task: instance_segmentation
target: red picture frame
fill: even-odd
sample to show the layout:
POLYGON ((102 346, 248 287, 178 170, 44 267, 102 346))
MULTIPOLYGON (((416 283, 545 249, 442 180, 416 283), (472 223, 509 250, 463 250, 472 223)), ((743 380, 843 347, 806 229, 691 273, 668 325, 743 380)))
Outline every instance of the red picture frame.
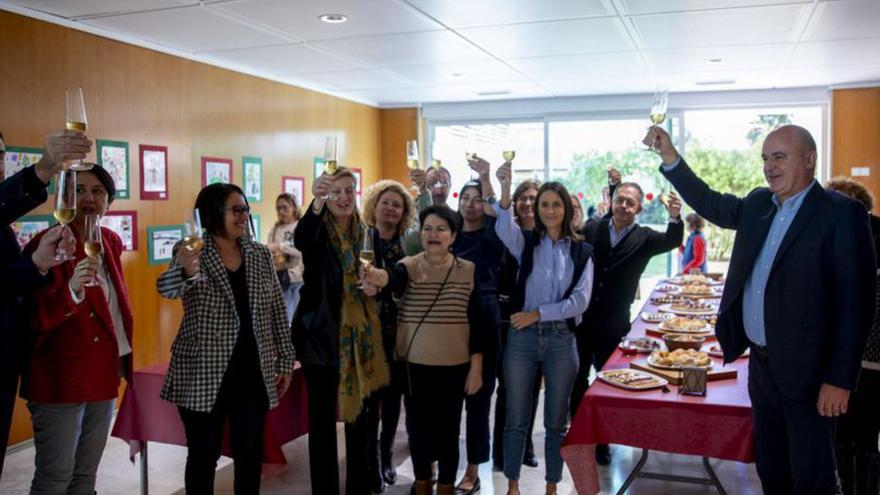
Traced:
POLYGON ((233 183, 233 160, 228 158, 210 157, 203 156, 201 159, 201 168, 202 188, 212 183, 221 182, 231 184, 233 183))
POLYGON ((297 202, 297 207, 302 208, 303 206, 305 192, 305 181, 304 177, 296 176, 282 176, 281 181, 281 191, 293 194, 297 202))
MULTIPOLYGON (((119 235, 123 242, 124 250, 129 251, 136 251, 138 248, 138 234, 137 211, 124 211, 110 211, 106 212, 102 221, 102 225, 112 230, 119 235), (130 243, 128 242, 124 232, 121 232, 119 228, 106 224, 111 217, 113 217, 111 221, 116 220, 117 218, 121 220, 127 218, 130 220, 130 243)), ((119 226, 124 229, 123 225, 119 226)), ((124 224, 124 222, 119 223, 124 224)))
POLYGON ((355 189, 356 195, 361 196, 364 189, 363 184, 363 174, 361 168, 352 167, 351 170, 356 179, 355 189))
POLYGON ((166 146, 159 146, 140 144, 138 154, 139 158, 140 200, 167 200, 169 195, 168 186, 168 150, 166 146))

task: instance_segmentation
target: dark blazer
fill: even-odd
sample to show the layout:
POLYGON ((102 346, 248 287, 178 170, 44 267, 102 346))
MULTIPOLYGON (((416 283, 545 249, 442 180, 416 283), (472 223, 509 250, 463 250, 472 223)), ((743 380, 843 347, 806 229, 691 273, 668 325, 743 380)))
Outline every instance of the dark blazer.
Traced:
POLYGON ((300 292, 301 298, 292 322, 293 339, 299 361, 305 365, 328 366, 338 366, 339 358, 338 353, 339 329, 341 314, 341 308, 343 271, 339 259, 330 244, 329 234, 322 218, 330 214, 325 204, 320 214, 313 213, 311 203, 297 225, 294 235, 294 245, 302 254, 304 267, 303 282, 300 292))
POLYGON ((634 299, 641 276, 652 257, 676 248, 682 243, 684 229, 683 221, 670 222, 665 233, 658 232, 648 227, 637 225, 612 249, 609 230, 610 215, 598 220, 590 220, 581 231, 585 240, 592 245, 595 264, 594 284, 590 303, 585 321, 609 319, 629 322, 629 309, 634 299))
MULTIPOLYGON (((862 355, 874 312, 876 287, 874 249, 866 211, 860 203, 814 184, 808 192, 775 257, 765 291, 765 326, 770 370, 780 390, 790 399, 815 399, 821 384, 826 383, 851 390, 855 385, 862 355)), ((743 326, 743 305, 744 287, 769 231, 776 210, 769 188, 757 188, 744 198, 712 191, 683 161, 674 170, 662 172, 673 184, 686 202, 707 220, 721 227, 737 230, 716 328, 716 332, 727 363, 733 361, 750 345, 743 326)))

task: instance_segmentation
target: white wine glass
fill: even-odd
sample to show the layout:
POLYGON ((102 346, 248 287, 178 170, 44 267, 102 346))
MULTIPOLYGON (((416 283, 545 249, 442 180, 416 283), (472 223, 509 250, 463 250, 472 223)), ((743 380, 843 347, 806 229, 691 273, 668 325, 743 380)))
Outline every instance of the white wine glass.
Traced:
MULTIPOLYGON (((87 119, 82 88, 78 87, 66 90, 66 129, 72 131, 83 133, 87 130, 87 119)), ((93 167, 93 163, 84 162, 80 160, 71 161, 68 168, 72 170, 89 170, 93 167)))
MULTIPOLYGON (((324 163, 324 169, 323 174, 333 176, 337 170, 337 142, 336 138, 331 136, 326 138, 325 143, 325 148, 323 157, 324 163)), ((328 193, 322 196, 321 199, 327 201, 336 199, 336 195, 332 191, 328 191, 328 193)))
MULTIPOLYGON (((99 258, 103 253, 101 225, 101 216, 97 214, 85 215, 85 233, 84 250, 87 256, 91 258, 99 258)), ((97 275, 86 282, 84 285, 90 287, 101 286, 97 275)))
MULTIPOLYGON (((664 122, 666 118, 668 103, 668 97, 669 91, 667 87, 663 86, 658 86, 655 92, 652 102, 650 113, 650 119, 654 127, 658 126, 664 122)), ((655 144, 652 142, 650 149, 652 151, 656 151, 655 144)))
MULTIPOLYGON (((359 256, 361 263, 365 268, 373 265, 375 261, 374 242, 374 237, 375 233, 373 227, 365 227, 363 231, 363 242, 359 256)), ((370 284, 364 281, 361 287, 362 290, 370 287, 370 284)))
POLYGON ((419 170, 419 146, 417 140, 408 140, 406 145, 407 159, 407 166, 409 170, 419 170))
MULTIPOLYGON (((184 237, 182 247, 191 252, 200 250, 203 244, 202 235, 202 227, 198 207, 188 212, 187 216, 183 224, 184 230, 184 237)), ((197 272, 191 279, 196 280, 200 278, 201 274, 197 272)))
MULTIPOLYGON (((56 178, 56 186, 55 201, 53 215, 56 220, 66 228, 76 215, 76 171, 72 170, 61 170, 56 178)), ((74 259, 63 250, 59 247, 56 251, 55 259, 59 261, 65 261, 74 259)))

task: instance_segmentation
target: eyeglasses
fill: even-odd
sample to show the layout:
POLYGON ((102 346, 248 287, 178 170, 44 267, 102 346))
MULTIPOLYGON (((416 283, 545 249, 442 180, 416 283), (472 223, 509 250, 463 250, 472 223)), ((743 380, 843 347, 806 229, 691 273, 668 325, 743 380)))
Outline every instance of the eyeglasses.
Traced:
POLYGON ((247 206, 236 205, 232 206, 228 206, 224 207, 224 211, 231 211, 237 218, 244 215, 248 215, 250 212, 250 208, 247 206))

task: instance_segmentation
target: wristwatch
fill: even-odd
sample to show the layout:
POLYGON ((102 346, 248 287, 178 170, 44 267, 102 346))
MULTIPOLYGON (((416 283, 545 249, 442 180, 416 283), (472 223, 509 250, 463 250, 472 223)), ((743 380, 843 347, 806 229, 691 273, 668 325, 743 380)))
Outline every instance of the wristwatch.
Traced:
POLYGON ((494 205, 497 201, 497 199, 495 195, 491 195, 491 196, 486 197, 485 200, 487 202, 491 205, 494 205))
POLYGON ((669 217, 669 223, 671 223, 676 224, 681 222, 681 217, 679 216, 677 217, 669 217))

